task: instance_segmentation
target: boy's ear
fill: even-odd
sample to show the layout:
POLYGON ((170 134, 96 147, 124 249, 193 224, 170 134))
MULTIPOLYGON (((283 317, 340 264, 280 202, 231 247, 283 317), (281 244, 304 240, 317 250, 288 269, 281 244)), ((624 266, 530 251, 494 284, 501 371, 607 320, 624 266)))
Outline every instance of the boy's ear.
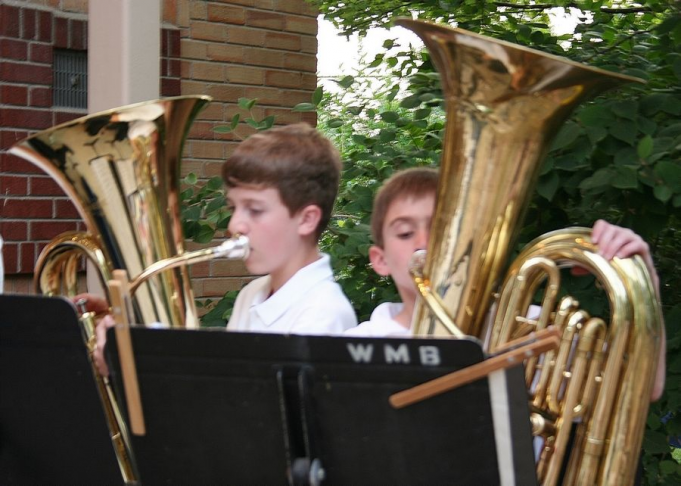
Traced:
POLYGON ((309 205, 302 208, 298 213, 298 220, 299 224, 298 229, 298 233, 302 236, 307 236, 316 232, 322 213, 321 208, 316 205, 309 205))
POLYGON ((384 254, 384 250, 378 246, 372 245, 369 249, 369 257, 372 267, 377 274, 381 276, 390 276, 390 269, 385 259, 384 254))

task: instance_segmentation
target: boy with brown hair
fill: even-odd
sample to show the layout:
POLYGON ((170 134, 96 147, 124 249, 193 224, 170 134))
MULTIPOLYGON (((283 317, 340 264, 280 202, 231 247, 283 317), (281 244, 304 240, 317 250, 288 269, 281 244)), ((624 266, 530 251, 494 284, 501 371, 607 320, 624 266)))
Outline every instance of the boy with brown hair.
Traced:
POLYGON ((339 153, 328 139, 308 124, 295 124, 254 134, 239 145, 223 166, 222 175, 227 187, 227 201, 232 213, 229 225, 229 232, 249 237, 250 254, 245 263, 250 273, 264 276, 249 283, 239 292, 227 329, 238 331, 307 334, 337 334, 357 324, 354 310, 333 277, 329 256, 319 252, 318 240, 330 219, 339 184, 341 165, 339 153))
MULTIPOLYGON (((223 165, 222 175, 227 187, 227 201, 232 213, 228 232, 249 237, 250 254, 244 263, 251 274, 265 275, 252 281, 239 292, 227 328, 231 331, 306 334, 337 334, 357 325, 354 309, 334 279, 328 255, 320 253, 317 241, 329 222, 339 185, 341 162, 339 153, 329 140, 311 126, 302 123, 272 129, 254 134, 239 145, 223 165)), ((104 376, 109 374, 103 355, 107 328, 114 325, 113 317, 105 316, 97 327, 97 346, 94 354, 96 366, 104 376)), ((108 304, 103 298, 89 294, 81 294, 74 299, 86 298, 88 311, 107 312, 108 304)))
MULTIPOLYGON (((386 181, 376 195, 372 214, 371 229, 374 244, 369 251, 369 257, 374 271, 382 276, 390 276, 394 281, 401 299, 402 303, 382 303, 374 311, 369 320, 345 332, 346 336, 378 337, 411 335, 410 327, 418 292, 409 271, 411 257, 416 250, 427 249, 431 222, 434 210, 438 181, 438 173, 435 169, 423 168, 413 168, 395 173, 386 181)), ((647 243, 633 231, 599 220, 594 225, 592 232, 592 241, 598 245, 600 254, 607 259, 615 257, 624 258, 639 254, 645 261, 659 297, 658 280, 647 243)), ((665 367, 665 346, 663 333, 661 351, 652 399, 656 401, 661 395, 664 387, 665 367)))

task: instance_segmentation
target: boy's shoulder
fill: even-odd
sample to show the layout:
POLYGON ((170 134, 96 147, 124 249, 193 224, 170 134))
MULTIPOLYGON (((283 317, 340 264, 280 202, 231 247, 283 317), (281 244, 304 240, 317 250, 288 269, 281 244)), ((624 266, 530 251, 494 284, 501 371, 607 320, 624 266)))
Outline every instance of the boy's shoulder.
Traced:
POLYGON ((365 321, 358 326, 351 328, 344 333, 344 336, 357 337, 403 337, 412 335, 410 330, 404 327, 394 320, 394 317, 401 311, 403 307, 402 303, 382 303, 374 309, 369 321, 365 321))

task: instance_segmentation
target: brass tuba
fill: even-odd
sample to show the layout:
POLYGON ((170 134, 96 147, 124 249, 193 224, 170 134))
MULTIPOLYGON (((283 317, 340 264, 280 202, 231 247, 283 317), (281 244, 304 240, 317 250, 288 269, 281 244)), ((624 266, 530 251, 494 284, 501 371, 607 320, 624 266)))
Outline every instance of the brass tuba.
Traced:
POLYGON ((441 77, 447 117, 438 191, 426 261, 413 269, 415 282, 424 298, 417 301, 412 328, 415 334, 447 336, 466 334, 488 341, 487 351, 552 323, 564 334, 562 348, 526 365, 528 387, 532 392, 532 419, 536 434, 544 437, 544 451, 538 465, 538 477, 544 486, 557 484, 564 460, 570 462, 564 484, 591 485, 620 485, 632 482, 641 444, 652 380, 657 362, 661 324, 659 306, 645 265, 637 258, 612 263, 601 261, 589 239, 589 230, 571 229, 537 239, 512 266, 500 299, 498 293, 510 252, 530 198, 542 160, 561 125, 580 102, 610 87, 641 80, 593 68, 512 44, 444 26, 406 19, 396 22, 421 36, 441 77), (573 299, 563 300, 556 309, 554 303, 559 284, 558 266, 578 264, 594 272, 609 294, 612 314, 609 324, 587 315, 573 299), (544 304, 538 320, 525 317, 534 293, 548 275, 544 304), (581 419, 570 455, 565 450, 573 419, 581 419), (496 309, 495 325, 489 330, 486 323, 491 308, 496 309))
MULTIPOLYGON (((234 237, 216 247, 190 252, 185 251, 180 208, 180 167, 183 144, 193 120, 211 99, 205 96, 186 96, 139 103, 87 116, 35 134, 12 147, 9 151, 32 162, 53 178, 70 198, 85 224, 87 231, 65 233, 52 240, 41 253, 37 262, 34 283, 37 291, 49 295, 77 295, 77 273, 84 258, 93 265, 105 291, 109 296, 108 284, 115 270, 124 269, 132 279, 130 283, 131 302, 134 310, 131 322, 144 324, 161 323, 175 327, 193 329, 199 324, 187 265, 218 257, 247 258, 248 243, 245 237, 234 237)), ((137 479, 126 427, 107 380, 92 366, 124 481, 133 484, 137 479)), ((91 354, 94 348, 94 315, 85 312, 81 318, 82 331, 91 354)))

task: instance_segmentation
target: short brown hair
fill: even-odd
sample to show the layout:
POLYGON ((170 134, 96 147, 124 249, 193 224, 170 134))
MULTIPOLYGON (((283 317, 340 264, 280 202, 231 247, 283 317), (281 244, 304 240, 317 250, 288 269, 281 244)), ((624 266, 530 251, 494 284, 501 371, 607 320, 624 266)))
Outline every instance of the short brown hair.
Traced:
POLYGON ((257 133, 240 143, 233 153, 224 163, 222 169, 222 177, 228 188, 246 185, 269 187, 278 189, 281 199, 292 215, 307 205, 316 205, 320 207, 322 215, 316 230, 316 237, 319 237, 329 222, 338 189, 342 164, 337 150, 330 141, 318 131, 306 123, 298 123, 257 133))
POLYGON ((416 167, 397 172, 387 179, 379 190, 374 200, 371 222, 371 231, 374 244, 380 247, 384 245, 383 232, 383 227, 388 210, 394 201, 401 198, 420 198, 432 194, 436 194, 438 182, 438 171, 434 168, 416 167))

